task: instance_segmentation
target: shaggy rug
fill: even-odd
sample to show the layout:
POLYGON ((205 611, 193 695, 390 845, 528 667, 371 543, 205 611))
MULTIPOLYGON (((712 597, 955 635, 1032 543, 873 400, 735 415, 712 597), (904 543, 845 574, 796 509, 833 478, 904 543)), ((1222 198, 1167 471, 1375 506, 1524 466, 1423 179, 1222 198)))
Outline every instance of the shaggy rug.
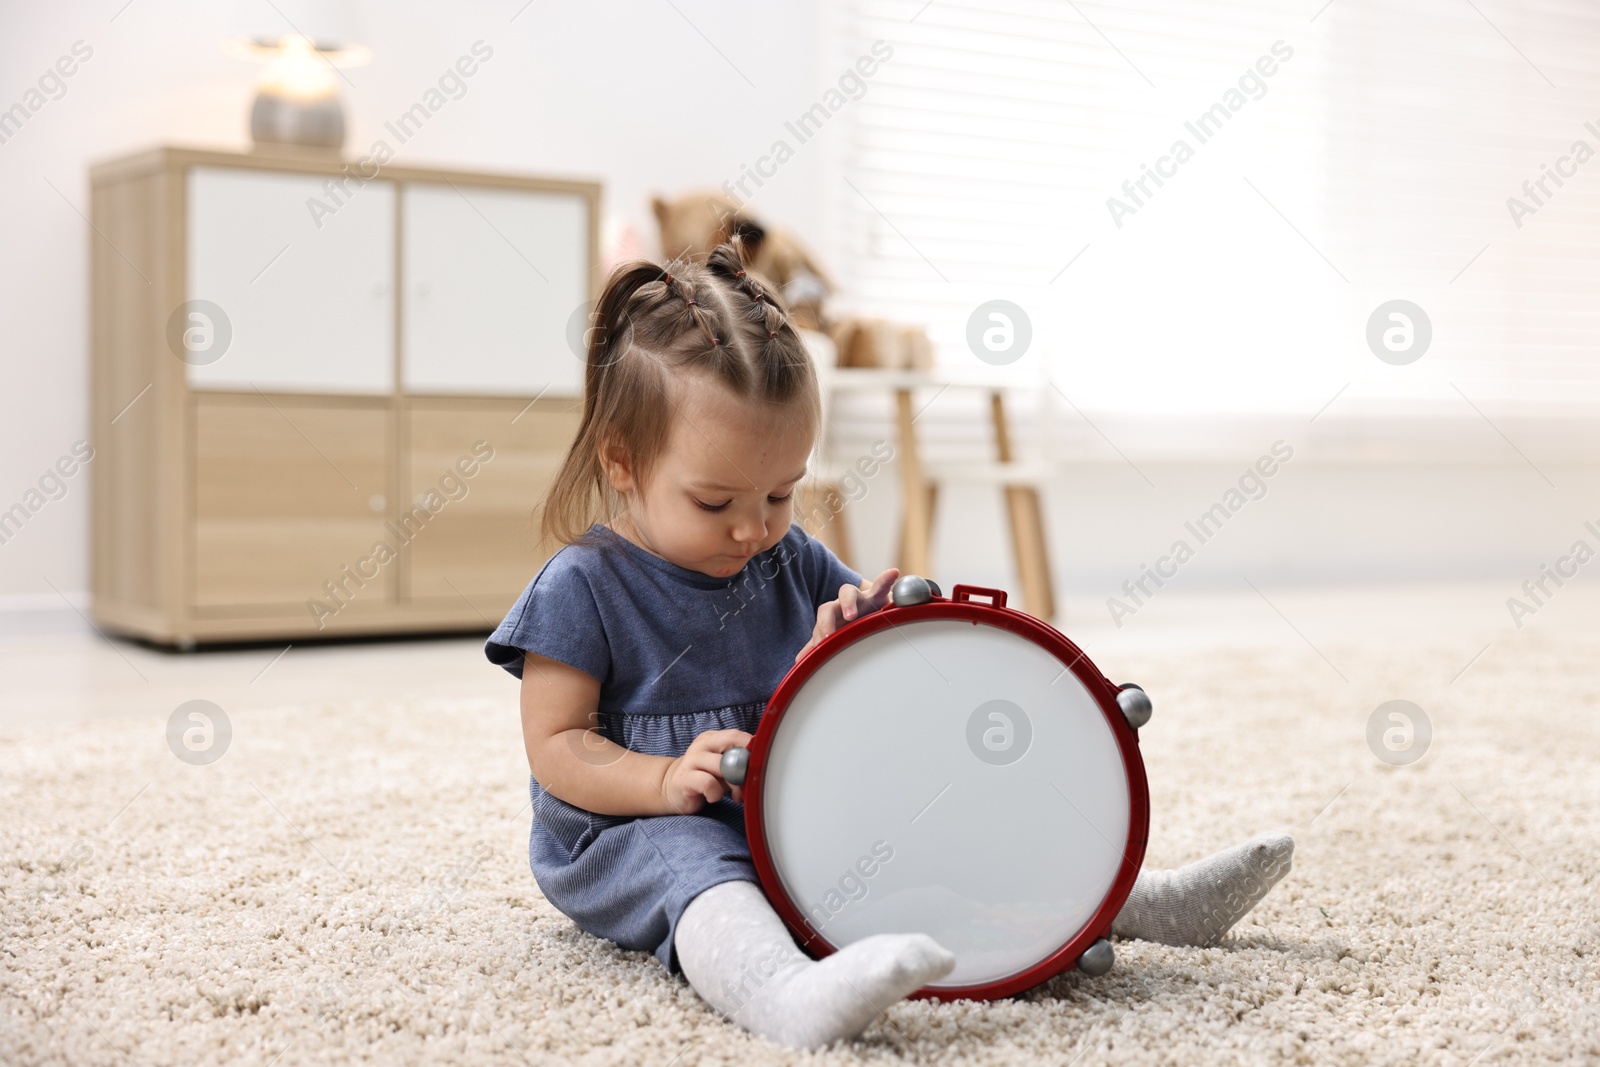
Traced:
MULTIPOLYGON (((655 961, 584 934, 542 898, 525 862, 529 816, 513 684, 502 695, 369 700, 347 694, 234 712, 229 751, 209 766, 181 762, 168 750, 166 718, 136 712, 2 729, 0 795, 0 1059, 8 1064, 439 1063, 465 1064, 1112 1063, 1482 1064, 1600 1062, 1600 924, 1594 901, 1600 822, 1600 689, 1590 636, 1523 631, 1461 668, 1472 649, 1426 637, 1165 652, 1098 663, 1152 692, 1157 714, 1143 736, 1154 810, 1148 862, 1172 866, 1271 827, 1291 830, 1298 843, 1292 872, 1220 946, 1202 950, 1120 942, 1116 969, 1100 980, 1069 973, 1008 1001, 897 1004, 854 1043, 807 1055, 777 1048, 726 1023, 655 961), (1368 745, 1368 717, 1396 696, 1418 702, 1433 723, 1429 751, 1410 766, 1381 762, 1368 745)), ((464 674, 484 670, 476 644, 458 641, 464 674)))

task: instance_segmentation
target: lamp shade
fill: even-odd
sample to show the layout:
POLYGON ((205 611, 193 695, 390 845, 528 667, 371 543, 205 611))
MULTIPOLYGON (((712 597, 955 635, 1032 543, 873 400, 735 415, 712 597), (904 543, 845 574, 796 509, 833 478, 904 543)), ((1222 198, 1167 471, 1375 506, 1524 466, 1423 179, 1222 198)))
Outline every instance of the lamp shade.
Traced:
POLYGON ((319 51, 339 51, 351 48, 359 42, 360 32, 355 5, 346 0, 246 0, 240 7, 236 35, 261 45, 274 45, 287 35, 308 37, 319 51))

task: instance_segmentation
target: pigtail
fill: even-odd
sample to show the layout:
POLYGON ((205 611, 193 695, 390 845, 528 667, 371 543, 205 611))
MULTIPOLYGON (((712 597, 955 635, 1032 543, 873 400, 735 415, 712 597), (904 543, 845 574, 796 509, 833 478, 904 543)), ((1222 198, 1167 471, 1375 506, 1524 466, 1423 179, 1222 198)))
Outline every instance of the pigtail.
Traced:
POLYGON ((674 277, 669 285, 676 296, 684 302, 684 310, 681 322, 681 328, 697 330, 704 340, 709 354, 723 345, 722 333, 727 331, 718 328, 723 325, 717 321, 718 316, 699 299, 706 295, 702 288, 698 288, 689 276, 681 275, 674 277))
POLYGON ((597 518, 610 518, 612 493, 597 453, 610 438, 637 436, 636 428, 617 425, 618 395, 639 391, 638 381, 616 384, 619 378, 640 378, 640 374, 626 375, 622 365, 626 354, 633 348, 636 326, 648 322, 648 309, 666 299, 668 274, 660 265, 642 260, 619 265, 610 275, 592 314, 584 345, 585 362, 583 412, 576 435, 545 496, 539 527, 540 547, 589 542, 589 528, 597 518))
POLYGON ((617 361, 628 348, 633 316, 631 312, 661 299, 665 292, 664 279, 672 277, 661 266, 645 261, 635 261, 618 267, 609 278, 595 311, 586 349, 586 390, 591 397, 597 391, 593 388, 600 373, 617 361))
POLYGON ((748 261, 746 240, 736 234, 729 242, 713 250, 707 261, 707 268, 716 276, 725 279, 748 300, 742 317, 759 331, 753 345, 759 356, 759 370, 769 390, 775 393, 783 391, 785 383, 809 369, 810 357, 790 322, 787 310, 778 296, 751 269, 748 261))

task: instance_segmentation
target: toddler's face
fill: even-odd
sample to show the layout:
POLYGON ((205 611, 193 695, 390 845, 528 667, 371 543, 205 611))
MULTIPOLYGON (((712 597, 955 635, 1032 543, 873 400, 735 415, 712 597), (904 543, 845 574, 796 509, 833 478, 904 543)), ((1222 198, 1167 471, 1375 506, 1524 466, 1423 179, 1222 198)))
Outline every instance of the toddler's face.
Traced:
POLYGON ((815 435, 793 409, 785 414, 764 406, 748 407, 717 386, 701 386, 676 392, 677 407, 666 447, 642 492, 626 467, 615 458, 606 465, 611 484, 628 498, 628 508, 612 525, 619 534, 675 564, 714 577, 731 577, 743 569, 749 558, 778 544, 792 523, 794 489, 804 473, 815 435))

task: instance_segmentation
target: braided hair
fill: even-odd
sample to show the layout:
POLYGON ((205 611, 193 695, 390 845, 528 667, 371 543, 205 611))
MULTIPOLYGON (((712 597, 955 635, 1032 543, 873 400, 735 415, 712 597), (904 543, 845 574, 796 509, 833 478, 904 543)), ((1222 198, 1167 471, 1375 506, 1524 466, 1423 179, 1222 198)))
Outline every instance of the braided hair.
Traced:
POLYGON ((665 447, 682 390, 710 381, 749 406, 768 406, 775 415, 820 428, 821 404, 815 366, 780 297, 769 283, 747 268, 743 243, 737 235, 700 261, 680 259, 663 264, 638 261, 620 266, 610 277, 596 307, 586 349, 584 406, 578 432, 546 496, 540 534, 546 547, 581 542, 594 522, 618 513, 620 503, 600 461, 601 449, 619 449, 640 486, 646 483, 665 447))

